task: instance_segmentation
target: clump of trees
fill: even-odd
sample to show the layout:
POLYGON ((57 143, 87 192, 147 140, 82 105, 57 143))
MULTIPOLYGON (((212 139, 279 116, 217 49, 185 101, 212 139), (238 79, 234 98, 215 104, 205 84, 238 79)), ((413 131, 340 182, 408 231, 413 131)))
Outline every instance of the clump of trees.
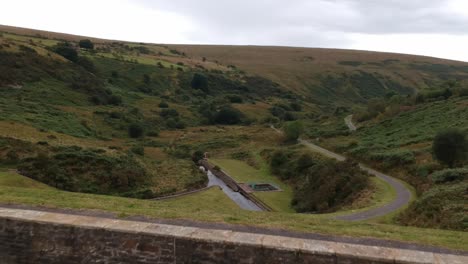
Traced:
POLYGON ((229 106, 226 106, 222 108, 215 114, 214 122, 218 124, 232 125, 240 123, 243 116, 242 112, 234 108, 229 106))
POLYGON ((69 42, 60 42, 55 46, 53 47, 53 51, 58 54, 67 59, 73 62, 77 62, 78 60, 78 53, 75 47, 69 42))
POLYGON ((91 40, 87 39, 84 39, 79 41, 79 47, 84 49, 93 50, 94 48, 94 44, 91 40))
POLYGON ((458 129, 448 129, 438 133, 434 139, 433 144, 433 153, 435 158, 442 163, 447 165, 451 168, 465 161, 468 156, 468 141, 465 133, 458 129))
POLYGON ((243 122, 245 117, 243 113, 237 109, 229 105, 223 105, 219 106, 217 103, 211 102, 213 103, 207 103, 200 105, 198 112, 201 114, 204 119, 204 123, 209 124, 215 124, 232 125, 239 124, 243 122))
POLYGON ((269 158, 271 171, 282 179, 294 186, 294 196, 291 204, 295 210, 302 213, 309 212, 321 213, 334 211, 345 205, 352 203, 354 199, 361 191, 367 187, 369 183, 369 179, 366 173, 361 171, 357 163, 352 161, 339 162, 332 160, 325 160, 314 156, 307 152, 287 150, 288 149, 281 149, 272 153, 269 158))

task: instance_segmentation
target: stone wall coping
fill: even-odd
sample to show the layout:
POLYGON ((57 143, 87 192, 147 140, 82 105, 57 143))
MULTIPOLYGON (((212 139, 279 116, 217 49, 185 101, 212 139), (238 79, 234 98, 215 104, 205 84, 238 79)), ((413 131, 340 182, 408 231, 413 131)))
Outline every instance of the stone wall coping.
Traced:
POLYGON ((464 264, 468 263, 468 256, 460 255, 441 254, 429 252, 354 244, 307 239, 296 238, 222 230, 209 229, 134 221, 57 213, 29 210, 4 208, 0 208, 0 218, 58 225, 74 226, 92 229, 105 229, 128 233, 139 233, 151 235, 197 240, 201 241, 269 248, 297 252, 306 252, 325 256, 336 255, 336 260, 354 258, 371 262, 396 263, 417 263, 464 264))

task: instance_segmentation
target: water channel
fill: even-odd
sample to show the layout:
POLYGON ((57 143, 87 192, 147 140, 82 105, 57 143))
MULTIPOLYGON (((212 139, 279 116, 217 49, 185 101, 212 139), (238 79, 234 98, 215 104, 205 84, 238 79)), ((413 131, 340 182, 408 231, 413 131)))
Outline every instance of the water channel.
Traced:
POLYGON ((240 193, 239 192, 235 192, 225 184, 222 180, 218 178, 213 174, 209 171, 208 170, 207 175, 209 180, 208 184, 208 188, 210 186, 219 186, 225 194, 241 208, 245 210, 254 211, 264 211, 254 203, 245 197, 240 193))

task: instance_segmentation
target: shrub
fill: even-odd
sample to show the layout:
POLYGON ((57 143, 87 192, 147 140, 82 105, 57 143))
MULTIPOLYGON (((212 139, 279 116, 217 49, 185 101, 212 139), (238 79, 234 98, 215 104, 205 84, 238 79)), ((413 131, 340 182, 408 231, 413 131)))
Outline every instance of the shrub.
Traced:
POLYGON ((142 125, 138 123, 132 123, 134 124, 130 124, 130 125, 128 128, 128 133, 131 138, 140 138, 144 136, 144 129, 142 125))
POLYGON ((82 48, 91 50, 94 49, 94 45, 92 41, 88 39, 84 39, 79 41, 79 47, 82 48))
POLYGON ((288 112, 285 113, 283 119, 285 121, 292 121, 297 120, 297 117, 292 113, 288 111, 288 112))
POLYGON ((468 179, 468 168, 459 168, 455 169, 447 169, 439 171, 436 172, 430 175, 431 180, 435 183, 438 184, 457 181, 460 181, 468 179))
POLYGON ((299 151, 290 149, 282 149, 274 152, 269 159, 271 172, 293 185, 294 190, 292 204, 293 208, 298 212, 329 212, 338 209, 343 205, 352 203, 359 192, 368 186, 369 182, 367 175, 359 169, 358 164, 352 161, 340 162, 331 160, 327 160, 314 156, 308 152, 299 151))
POLYGON ((449 130, 442 131, 437 134, 433 142, 433 148, 432 146, 433 153, 436 159, 450 167, 454 167, 457 163, 461 162, 466 159, 468 150, 468 141, 465 134, 461 130, 455 129, 447 129, 449 130))
POLYGON ((160 102, 158 106, 160 107, 158 108, 168 108, 169 106, 167 102, 163 101, 161 102, 160 102))
POLYGON ((281 119, 283 119, 284 116, 286 112, 283 108, 276 106, 273 107, 269 109, 269 110, 272 115, 281 119))
POLYGON ((73 62, 77 62, 78 58, 78 53, 74 47, 68 42, 60 42, 55 46, 53 47, 53 51, 58 54, 69 60, 73 62))
POLYGON ((57 149, 53 155, 48 155, 44 153, 40 154, 36 157, 24 159, 18 167, 22 174, 44 183, 60 189, 69 191, 116 195, 124 195, 124 193, 135 191, 149 184, 149 178, 144 169, 131 156, 109 157, 91 150, 83 150, 79 148, 69 147, 57 149))
POLYGON ((122 97, 117 95, 110 95, 108 98, 108 102, 107 102, 108 104, 117 106, 122 104, 122 97))
POLYGON ((395 166, 408 164, 413 163, 415 159, 414 156, 413 152, 409 150, 396 150, 392 151, 386 151, 374 153, 370 154, 370 158, 375 161, 383 162, 386 167, 390 167, 395 166))
POLYGON ((301 122, 299 121, 294 121, 292 122, 288 122, 284 124, 283 130, 285 134, 287 142, 288 141, 297 141, 302 133, 303 131, 303 126, 301 122))
POLYGON ((302 107, 299 103, 295 102, 291 102, 293 103, 289 103, 291 104, 289 105, 292 110, 297 112, 302 111, 302 107))
POLYGON ((119 77, 119 73, 116 71, 112 71, 111 74, 112 78, 118 78, 119 77))
POLYGON ((77 60, 77 64, 81 66, 88 71, 94 73, 96 73, 96 68, 94 64, 91 60, 86 57, 80 56, 77 60))
POLYGON ((192 79, 191 84, 191 88, 201 90, 206 93, 208 92, 208 83, 207 79, 205 75, 199 73, 195 73, 192 79))
POLYGON ((227 98, 228 99, 230 103, 242 103, 243 101, 242 97, 241 97, 237 95, 228 95, 227 98))
POLYGON ((236 109, 229 106, 225 106, 227 107, 223 107, 220 111, 216 113, 215 118, 215 122, 219 124, 232 125, 240 123, 243 116, 242 112, 236 109))
POLYGON ((160 116, 164 118, 177 117, 179 116, 179 114, 176 109, 171 109, 167 108, 169 109, 162 109, 160 113, 160 116))
POLYGON ((20 47, 19 45, 20 51, 27 53, 32 53, 37 54, 37 51, 34 49, 24 45, 20 45, 20 47))
POLYGON ((204 152, 202 150, 198 150, 192 153, 192 161, 197 164, 200 160, 204 159, 204 152))
POLYGON ((144 154, 144 148, 145 147, 141 146, 137 145, 139 146, 134 146, 130 148, 130 151, 135 154, 142 156, 144 156, 145 152, 144 154))
POLYGON ((174 118, 171 117, 166 120, 166 124, 167 128, 172 129, 184 129, 186 127, 185 123, 175 118, 174 118))
POLYGON ((143 74, 143 82, 148 85, 151 83, 151 77, 147 74, 143 74))
POLYGON ((468 230, 466 214, 466 191, 468 188, 468 182, 465 181, 457 184, 451 184, 437 185, 425 192, 414 202, 398 217, 399 222, 408 225, 430 228, 437 228, 459 230, 464 231, 468 230))

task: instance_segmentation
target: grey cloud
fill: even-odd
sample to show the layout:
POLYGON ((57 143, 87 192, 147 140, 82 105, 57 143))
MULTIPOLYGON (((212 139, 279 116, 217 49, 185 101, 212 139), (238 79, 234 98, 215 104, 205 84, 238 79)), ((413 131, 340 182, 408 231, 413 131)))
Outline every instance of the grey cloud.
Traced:
POLYGON ((163 11, 167 11, 183 15, 192 21, 196 29, 191 33, 190 38, 196 42, 243 44, 249 43, 306 46, 324 46, 345 47, 351 40, 347 38, 347 34, 352 33, 372 34, 423 33, 466 34, 468 26, 468 17, 457 14, 446 6, 450 0, 294 0, 240 0, 234 1, 212 0, 197 1, 185 0, 137 0, 140 4, 163 11))

